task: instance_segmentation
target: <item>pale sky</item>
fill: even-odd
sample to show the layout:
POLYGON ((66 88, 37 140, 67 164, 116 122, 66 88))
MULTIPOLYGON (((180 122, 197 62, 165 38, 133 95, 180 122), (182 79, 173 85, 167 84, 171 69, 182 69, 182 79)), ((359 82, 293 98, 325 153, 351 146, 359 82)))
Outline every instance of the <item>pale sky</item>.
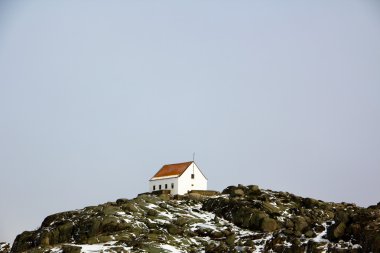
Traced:
POLYGON ((380 201, 380 5, 378 1, 349 0, 339 1, 129 1, 3 1, 0 5, 0 240, 12 242, 21 231, 36 229, 47 215, 124 198, 132 198, 148 189, 148 180, 163 164, 188 161, 196 151, 196 162, 208 178, 210 189, 221 190, 230 185, 243 184, 256 184, 263 188, 292 192, 302 196, 337 202, 352 202, 365 207, 380 201))

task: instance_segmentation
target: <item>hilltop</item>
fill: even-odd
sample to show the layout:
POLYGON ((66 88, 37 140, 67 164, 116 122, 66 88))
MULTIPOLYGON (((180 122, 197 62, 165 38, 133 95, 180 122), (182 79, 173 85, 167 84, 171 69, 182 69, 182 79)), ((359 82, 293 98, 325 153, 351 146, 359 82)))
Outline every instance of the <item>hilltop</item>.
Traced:
POLYGON ((280 192, 261 189, 255 185, 245 186, 229 186, 220 193, 214 192, 195 191, 186 195, 153 194, 149 193, 141 194, 133 199, 119 199, 115 201, 72 211, 54 214, 46 217, 39 228, 34 231, 26 231, 17 236, 11 248, 6 244, 0 244, 0 253, 39 252, 63 253, 96 252, 289 252, 380 252, 380 204, 364 208, 348 203, 334 203, 308 198, 303 198, 287 192, 280 192))

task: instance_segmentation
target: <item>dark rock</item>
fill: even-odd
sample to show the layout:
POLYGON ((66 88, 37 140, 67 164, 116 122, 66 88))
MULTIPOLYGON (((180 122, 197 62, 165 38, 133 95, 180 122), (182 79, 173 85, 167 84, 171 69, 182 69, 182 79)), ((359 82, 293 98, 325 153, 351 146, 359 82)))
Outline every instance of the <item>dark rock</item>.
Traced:
POLYGON ((244 191, 242 189, 238 188, 234 190, 232 196, 235 197, 240 197, 244 196, 244 191))
POLYGON ((268 202, 262 202, 262 209, 266 212, 270 214, 276 213, 277 214, 279 213, 279 209, 270 203, 268 202))
POLYGON ((338 224, 335 224, 329 227, 327 231, 328 238, 333 241, 336 241, 343 237, 345 232, 346 227, 345 223, 342 222, 338 224))
POLYGON ((188 195, 189 199, 197 201, 200 201, 204 199, 205 197, 202 195, 198 193, 189 193, 188 195))
POLYGON ((158 215, 158 211, 157 211, 153 209, 149 209, 147 212, 147 216, 154 217, 156 217, 158 215))
POLYGON ((10 246, 10 244, 5 242, 0 242, 0 253, 9 253, 11 249, 10 246))
POLYGON ((173 224, 168 224, 167 229, 169 233, 175 235, 182 234, 183 230, 180 227, 173 224))
POLYGON ((231 235, 227 236, 226 243, 228 246, 233 247, 235 245, 236 235, 234 234, 229 234, 231 235))
POLYGON ((130 202, 126 204, 123 204, 121 208, 122 208, 122 210, 129 212, 138 212, 139 210, 136 206, 136 204, 130 202))
POLYGON ((268 217, 262 219, 260 227, 263 232, 271 232, 275 231, 278 227, 278 226, 277 222, 273 219, 268 217))
POLYGON ((308 228, 308 224, 305 219, 304 217, 296 217, 293 221, 294 225, 294 229, 295 231, 303 233, 308 228))
POLYGON ((312 230, 308 230, 305 234, 306 237, 311 238, 316 236, 316 235, 312 230))
POLYGON ((28 250, 37 246, 34 239, 35 237, 35 233, 31 231, 25 231, 17 236, 12 246, 11 251, 12 252, 22 252, 28 250))
POLYGON ((70 245, 63 245, 62 248, 63 252, 62 250, 62 253, 80 253, 82 248, 80 246, 70 245))
POLYGON ((306 208, 318 208, 319 206, 319 201, 311 198, 306 198, 301 202, 303 202, 303 206, 306 208))
POLYGON ((117 205, 122 205, 127 203, 130 201, 127 199, 123 198, 121 199, 117 199, 116 201, 117 205))
POLYGON ((290 219, 286 219, 284 223, 284 226, 289 229, 293 229, 294 228, 294 224, 290 219))

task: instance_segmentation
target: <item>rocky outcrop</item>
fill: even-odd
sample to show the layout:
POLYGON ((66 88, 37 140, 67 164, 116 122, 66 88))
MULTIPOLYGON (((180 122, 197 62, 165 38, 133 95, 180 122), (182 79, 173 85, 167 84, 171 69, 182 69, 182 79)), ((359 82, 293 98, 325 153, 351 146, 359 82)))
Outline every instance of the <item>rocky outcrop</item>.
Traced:
POLYGON ((309 198, 303 198, 289 193, 264 190, 255 185, 245 186, 229 186, 220 194, 216 192, 211 193, 193 192, 183 196, 173 196, 163 193, 155 195, 147 193, 130 200, 123 199, 74 211, 59 213, 46 217, 37 231, 27 231, 17 236, 11 250, 12 253, 25 252, 61 252, 65 253, 86 252, 160 252, 169 251, 192 252, 358 252, 380 252, 380 204, 365 209, 348 203, 329 203, 309 198))
POLYGON ((332 241, 336 241, 343 240, 347 241, 350 240, 357 243, 361 245, 363 249, 363 252, 380 252, 380 202, 378 205, 369 207, 370 208, 353 209, 350 205, 344 210, 339 210, 334 217, 334 224, 328 228, 327 238, 332 241))
POLYGON ((5 242, 0 242, 0 253, 9 253, 10 251, 10 244, 5 242))

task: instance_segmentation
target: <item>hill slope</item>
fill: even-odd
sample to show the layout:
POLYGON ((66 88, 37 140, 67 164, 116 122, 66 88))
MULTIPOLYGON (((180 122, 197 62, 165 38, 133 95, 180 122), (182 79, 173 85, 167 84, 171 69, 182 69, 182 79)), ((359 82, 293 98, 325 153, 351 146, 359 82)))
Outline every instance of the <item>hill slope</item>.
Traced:
MULTIPOLYGON (((260 189, 256 186, 240 186, 227 187, 222 193, 211 196, 204 196, 196 192, 185 196, 178 196, 143 194, 131 200, 122 199, 97 206, 87 207, 83 209, 55 214, 47 217, 36 231, 27 231, 17 236, 11 249, 11 253, 26 252, 61 252, 65 253, 84 252, 246 252, 380 252, 380 205, 363 208, 347 203, 329 203, 309 198, 304 198, 288 193, 260 189)), ((4 247, 0 252, 9 252, 8 248, 4 247)))

